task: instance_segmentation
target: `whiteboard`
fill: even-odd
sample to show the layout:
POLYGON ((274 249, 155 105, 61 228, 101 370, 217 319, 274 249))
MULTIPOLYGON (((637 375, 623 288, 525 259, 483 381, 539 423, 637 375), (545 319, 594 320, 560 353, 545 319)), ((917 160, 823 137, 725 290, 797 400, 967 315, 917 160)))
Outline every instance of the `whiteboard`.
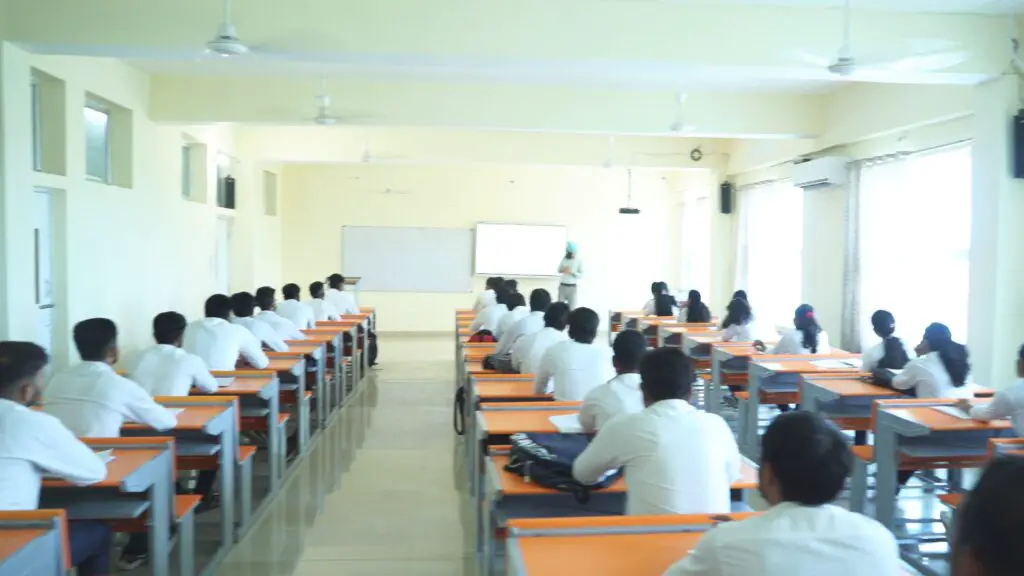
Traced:
POLYGON ((360 292, 470 292, 472 287, 472 266, 473 232, 469 229, 396 227, 343 226, 342 269, 345 275, 360 277, 360 292))
POLYGON ((566 226, 544 225, 478 223, 476 228, 475 273, 482 275, 521 276, 558 276, 558 266, 565 254, 567 238, 566 226))

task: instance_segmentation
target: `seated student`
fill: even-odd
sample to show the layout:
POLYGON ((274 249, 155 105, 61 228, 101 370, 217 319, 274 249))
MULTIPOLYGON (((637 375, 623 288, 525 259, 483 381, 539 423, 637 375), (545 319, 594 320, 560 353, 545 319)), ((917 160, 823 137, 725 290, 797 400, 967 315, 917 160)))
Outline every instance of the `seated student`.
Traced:
POLYGON ((898 545, 892 533, 875 520, 832 504, 841 492, 852 465, 852 454, 842 433, 818 414, 807 412, 794 412, 778 416, 763 435, 759 479, 760 492, 771 507, 762 514, 741 521, 721 523, 704 534, 688 555, 665 572, 663 576, 774 576, 790 574, 794 576, 840 575, 845 576, 898 576, 903 573, 898 545))
POLYGON ((486 330, 494 333, 497 329, 501 319, 509 310, 507 302, 511 295, 504 287, 500 287, 497 292, 494 303, 489 305, 478 313, 476 317, 470 325, 470 331, 474 333, 481 330, 486 330))
POLYGON ((275 310, 279 315, 289 320, 300 330, 315 329, 315 323, 314 314, 312 308, 305 303, 300 301, 300 288, 297 284, 289 283, 282 287, 283 301, 276 303, 275 310))
POLYGON ((478 296, 473 308, 473 313, 478 313, 496 302, 497 291, 504 285, 504 279, 501 277, 488 277, 485 283, 485 291, 478 296))
POLYGON ((217 390, 218 382, 211 374, 205 362, 200 357, 185 351, 181 348, 183 335, 187 325, 185 317, 176 312, 164 312, 155 317, 153 323, 153 333, 157 344, 144 351, 128 374, 132 381, 137 383, 152 396, 187 396, 193 387, 204 393, 211 393, 217 390))
POLYGON ((579 307, 570 312, 568 318, 570 339, 553 345, 544 354, 536 371, 535 393, 553 392, 556 401, 582 401, 589 391, 611 378, 614 374, 611 363, 611 352, 606 344, 594 343, 600 322, 597 312, 585 307, 579 307))
MULTIPOLYGON (((38 510, 42 478, 44 474, 58 477, 74 485, 85 486, 105 480, 107 473, 106 463, 91 448, 83 443, 55 417, 29 408, 37 403, 42 392, 47 353, 33 342, 0 341, 0 511, 38 510)), ((111 529, 104 523, 93 521, 70 521, 67 527, 71 561, 79 576, 100 576, 110 574, 111 529)))
POLYGON ((530 311, 526 306, 525 296, 517 292, 510 292, 506 305, 509 311, 502 316, 498 323, 495 335, 500 342, 509 330, 515 323, 529 315, 530 311))
POLYGON ((354 295, 350 292, 344 291, 345 283, 345 276, 335 273, 328 276, 328 288, 325 293, 324 299, 332 304, 334 308, 340 315, 349 314, 358 314, 360 311, 354 295))
POLYGON ((916 356, 904 341, 894 335, 895 329, 895 320, 893 315, 885 310, 879 310, 872 314, 871 320, 873 331, 883 340, 863 354, 862 371, 871 373, 878 369, 902 370, 910 360, 916 356))
POLYGON ((656 303, 659 296, 668 293, 668 287, 667 283, 659 281, 651 283, 651 290, 652 298, 643 306, 642 311, 645 316, 651 316, 655 315, 656 309, 656 303))
POLYGON ((690 290, 688 294, 688 299, 680 304, 681 308, 678 315, 679 322, 694 323, 703 323, 710 322, 711 316, 709 309, 702 301, 701 294, 696 290, 690 290))
POLYGON ((310 284, 309 289, 311 300, 309 304, 313 313, 314 322, 327 321, 340 321, 340 316, 338 312, 332 304, 324 299, 324 284, 318 281, 310 284))
POLYGON ((727 307, 727 313, 722 324, 722 330, 721 341, 726 342, 735 341, 740 342, 753 341, 753 316, 750 305, 745 299, 733 299, 727 307))
POLYGON ((972 491, 966 497, 959 508, 957 527, 953 536, 951 562, 951 576, 1015 576, 1021 574, 1024 563, 1024 547, 1019 546, 1024 534, 1024 504, 1021 488, 1024 483, 1024 457, 1001 457, 990 462, 972 491))
POLYGON ((788 354, 798 355, 819 354, 828 354, 830 350, 827 333, 817 323, 813 307, 807 304, 802 304, 796 310, 794 320, 794 329, 786 331, 781 337, 778 343, 769 350, 762 341, 755 341, 755 347, 769 354, 783 355, 788 354))
POLYGON ((512 293, 519 293, 518 288, 518 281, 512 278, 503 280, 505 288, 512 293))
POLYGON ((617 376, 611 380, 595 388, 585 395, 579 416, 580 424, 586 433, 593 433, 602 429, 608 421, 621 414, 638 412, 644 409, 643 393, 640 388, 640 362, 647 350, 647 337, 635 330, 625 330, 617 335, 613 344, 613 356, 612 360, 617 376))
POLYGON ((176 417, 170 410, 159 404, 138 384, 117 374, 112 366, 118 361, 117 329, 113 321, 105 318, 93 318, 77 323, 73 330, 74 342, 83 362, 56 375, 45 388, 43 394, 43 408, 45 412, 57 418, 78 437, 101 438, 119 437, 122 426, 128 420, 163 432, 176 426, 176 417))
POLYGON ((255 316, 256 320, 266 323, 275 331, 282 340, 306 340, 306 336, 294 322, 282 315, 277 310, 278 304, 275 297, 276 290, 269 286, 263 286, 258 289, 255 296, 255 302, 261 311, 255 316))
POLYGON ((548 308, 544 314, 544 328, 534 333, 523 336, 513 345, 511 359, 514 368, 521 374, 531 374, 537 370, 544 355, 550 347, 567 339, 565 331, 568 320, 569 308, 566 303, 554 302, 548 308))
POLYGON ((277 352, 288 352, 288 346, 274 328, 267 323, 254 317, 256 304, 254 296, 247 292, 240 292, 231 296, 233 316, 230 320, 232 324, 242 326, 251 332, 258 338, 265 347, 277 352))
POLYGON ((191 323, 186 327, 183 339, 183 350, 201 357, 212 371, 234 371, 240 356, 255 369, 265 369, 269 364, 269 360, 263 351, 259 340, 248 329, 228 322, 232 308, 232 301, 227 295, 216 294, 207 299, 205 306, 205 318, 191 323))
POLYGON ((502 335, 495 352, 496 356, 510 355, 516 342, 521 338, 540 331, 544 326, 544 317, 546 310, 551 306, 552 297, 546 289, 534 289, 530 295, 530 311, 517 321, 509 326, 502 335))
POLYGON ((624 467, 627 489, 626 513, 630 515, 665 514, 727 513, 731 511, 730 484, 740 476, 740 456, 735 439, 727 424, 720 416, 697 409, 689 403, 694 374, 690 360, 677 348, 661 348, 646 354, 640 362, 641 387, 645 408, 639 412, 621 415, 604 424, 588 447, 573 463, 573 477, 585 484, 594 483, 609 470, 624 467))
POLYGON ((922 341, 916 349, 919 357, 907 363, 902 372, 893 377, 892 386, 896 390, 912 391, 917 398, 973 398, 973 392, 965 386, 970 370, 969 355, 966 347, 952 340, 949 328, 939 323, 933 323, 926 328, 922 341))
POLYGON ((1018 380, 1007 387, 997 392, 990 403, 973 406, 970 400, 962 399, 958 403, 961 408, 969 412, 973 419, 983 422, 988 422, 995 419, 1009 418, 1017 435, 1024 438, 1024 346, 1020 347, 1018 354, 1016 368, 1018 380))

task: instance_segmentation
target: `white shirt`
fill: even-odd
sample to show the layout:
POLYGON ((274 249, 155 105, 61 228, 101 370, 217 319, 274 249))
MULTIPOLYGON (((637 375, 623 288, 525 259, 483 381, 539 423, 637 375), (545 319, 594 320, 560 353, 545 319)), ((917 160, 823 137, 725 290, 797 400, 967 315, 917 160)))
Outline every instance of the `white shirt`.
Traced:
POLYGON ((605 424, 588 447, 573 463, 573 476, 584 484, 594 483, 609 470, 624 467, 627 490, 626 513, 630 515, 665 514, 698 514, 727 513, 731 511, 730 486, 740 475, 740 455, 734 436, 726 423, 720 416, 696 409, 685 400, 673 399, 658 402, 636 413, 622 415, 605 424))
POLYGON ((496 303, 496 294, 494 290, 490 289, 486 289, 485 291, 479 294, 473 307, 473 312, 478 313, 487 307, 496 303))
MULTIPOLYGON (((287 340, 306 340, 307 336, 290 320, 274 311, 263 310, 256 315, 256 319, 269 325, 287 345, 287 340)), ((318 349, 311 355, 315 358, 320 359, 322 350, 318 349)))
POLYGON ((547 326, 537 332, 522 337, 513 345, 512 356, 512 361, 519 373, 528 374, 536 372, 544 355, 549 348, 555 344, 565 341, 568 337, 565 332, 547 326))
POLYGON ((575 285, 580 277, 582 276, 583 270, 582 264, 578 255, 571 259, 564 258, 559 265, 560 283, 568 285, 575 285), (567 266, 571 269, 569 273, 563 273, 562 269, 567 266))
POLYGON ((939 398, 966 399, 973 398, 973 392, 970 386, 955 387, 940 357, 938 352, 931 352, 908 363, 901 373, 894 376, 892 383, 893 388, 900 390, 906 390, 915 389, 917 397, 922 399, 939 398))
POLYGON ((540 331, 544 326, 544 312, 540 311, 534 311, 525 315, 506 330, 499 342, 495 353, 498 355, 508 354, 512 353, 514 345, 522 338, 540 331))
MULTIPOLYGON (((778 343, 768 351, 768 354, 783 355, 787 354, 800 355, 808 355, 813 353, 803 346, 803 333, 795 328, 786 331, 781 337, 778 343)), ((830 348, 827 333, 823 330, 818 333, 818 341, 817 354, 830 354, 830 348)))
POLYGON ((483 310, 479 312, 470 326, 470 331, 475 332, 481 330, 488 330, 494 333, 497 329, 501 319, 509 310, 505 304, 494 303, 488 306, 483 310))
POLYGON ((322 299, 311 299, 309 304, 312 310, 314 320, 317 322, 322 321, 336 321, 340 320, 340 316, 338 312, 330 302, 322 299))
POLYGON ((315 328, 315 321, 312 308, 306 303, 296 300, 284 300, 276 304, 275 310, 277 314, 290 321, 300 330, 315 328))
MULTIPOLYGON (((867 351, 863 353, 862 360, 862 372, 872 372, 878 365, 885 355, 885 343, 884 340, 878 343, 867 351)), ((916 354, 912 347, 908 346, 906 341, 901 339, 902 346, 907 355, 908 359, 912 360, 916 358, 916 354)))
POLYGON ((218 384, 201 358, 187 352, 176 346, 165 344, 157 344, 144 351, 130 372, 130 378, 152 396, 188 396, 193 386, 205 393, 211 393, 217 390, 218 384))
POLYGON ((751 325, 749 322, 745 324, 733 324, 722 330, 721 339, 724 342, 729 342, 733 341, 740 342, 745 342, 754 340, 751 325))
POLYGON ((553 392, 556 401, 582 401, 588 392, 614 376, 611 348, 603 344, 583 344, 570 339, 550 346, 544 354, 536 372, 535 393, 553 392))
POLYGON ((1024 436, 1024 379, 1019 379, 1015 383, 1004 389, 997 392, 990 403, 973 407, 970 413, 971 417, 980 421, 989 421, 1002 418, 1010 418, 1015 431, 1018 436, 1024 436))
POLYGON ((122 426, 127 421, 138 423, 159 431, 171 430, 176 424, 175 415, 166 408, 156 403, 148 393, 138 384, 117 374, 107 363, 86 361, 58 374, 47 384, 42 396, 44 411, 57 418, 78 437, 101 438, 119 438, 122 426))
POLYGON ((602 429, 605 424, 618 415, 639 412, 644 409, 643 393, 640 387, 641 381, 640 375, 636 373, 624 373, 590 391, 584 398, 579 417, 580 422, 585 432, 592 433, 602 429))
POLYGON ((44 473, 57 476, 72 484, 81 486, 93 484, 106 478, 107 469, 103 460, 90 448, 82 442, 55 417, 26 407, 8 400, 0 399, 0 510, 6 511, 25 510, 34 510, 38 508, 42 477, 44 473))
POLYGON ((253 317, 233 317, 231 323, 245 328, 251 332, 260 342, 276 352, 286 352, 290 349, 279 334, 271 325, 264 321, 253 317))
POLYGON ((897 543, 893 535, 874 519, 830 504, 812 507, 787 502, 778 504, 762 514, 740 521, 720 523, 703 535, 691 553, 667 570, 663 576, 776 576, 783 575, 899 576, 904 574, 897 543))
POLYGON ((525 306, 519 306, 504 314, 499 321, 497 330, 494 335, 500 340, 503 338, 510 328, 516 324, 520 320, 524 318, 530 314, 530 310, 525 306))
POLYGON ((325 300, 331 303, 332 305, 339 314, 357 314, 360 312, 354 296, 352 293, 339 290, 332 288, 328 288, 325 293, 325 300))
POLYGON ((259 340, 247 329, 219 318, 206 318, 190 323, 185 330, 183 340, 183 350, 201 357, 211 371, 226 371, 235 370, 240 355, 256 369, 263 369, 268 366, 269 360, 263 351, 259 340))

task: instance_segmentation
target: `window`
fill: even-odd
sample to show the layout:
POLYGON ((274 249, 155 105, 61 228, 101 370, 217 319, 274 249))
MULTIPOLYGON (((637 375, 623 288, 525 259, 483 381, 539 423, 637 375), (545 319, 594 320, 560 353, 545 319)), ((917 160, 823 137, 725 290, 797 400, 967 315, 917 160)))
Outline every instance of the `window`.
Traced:
POLYGON ((106 183, 111 182, 110 161, 109 115, 107 110, 95 104, 88 104, 84 109, 84 125, 86 150, 86 176, 91 179, 106 183))
POLYGON ((192 150, 188 144, 181 146, 181 190, 183 199, 192 199, 192 175, 191 160, 192 150))
POLYGON ((683 260, 681 269, 680 288, 684 290, 696 289, 706 296, 710 290, 711 278, 711 199, 705 196, 685 201, 682 211, 682 232, 681 236, 683 260))
POLYGON ((37 171, 43 171, 42 117, 41 119, 42 109, 41 89, 38 81, 33 74, 31 82, 31 111, 33 147, 33 169, 37 171))
POLYGON ((746 290, 759 323, 766 327, 791 325, 794 310, 801 304, 802 288, 803 226, 803 190, 792 185, 790 180, 767 183, 740 190, 738 199, 739 223, 738 251, 736 275, 736 288, 746 290))
POLYGON ((859 249, 861 309, 861 338, 866 347, 877 342, 870 324, 870 316, 877 309, 889 310, 896 318, 898 335, 913 344, 918 342, 926 326, 933 322, 942 322, 949 327, 955 339, 964 342, 967 331, 972 174, 971 146, 958 146, 910 156, 904 159, 863 166, 860 175, 860 244, 859 249))

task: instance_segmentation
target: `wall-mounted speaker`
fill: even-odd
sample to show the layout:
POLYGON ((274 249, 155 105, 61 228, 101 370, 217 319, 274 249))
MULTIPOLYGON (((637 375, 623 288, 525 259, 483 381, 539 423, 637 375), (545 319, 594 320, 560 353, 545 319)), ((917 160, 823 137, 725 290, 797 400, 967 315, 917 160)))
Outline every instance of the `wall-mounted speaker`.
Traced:
POLYGON ((728 182, 723 182, 720 186, 720 210, 722 214, 731 214, 733 211, 734 188, 732 183, 728 182))

